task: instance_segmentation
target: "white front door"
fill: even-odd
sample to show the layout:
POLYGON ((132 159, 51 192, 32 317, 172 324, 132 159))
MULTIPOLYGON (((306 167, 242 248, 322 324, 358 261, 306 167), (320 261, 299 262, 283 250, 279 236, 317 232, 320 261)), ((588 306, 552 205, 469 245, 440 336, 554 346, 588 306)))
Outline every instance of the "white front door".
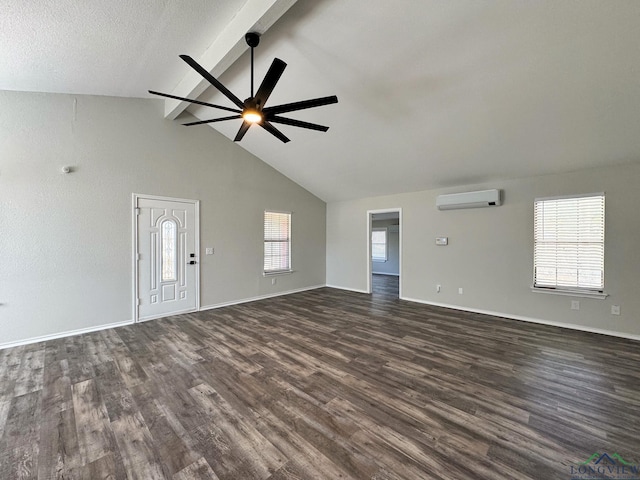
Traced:
POLYGON ((138 321, 142 321, 195 310, 197 306, 197 280, 198 276, 197 237, 198 231, 196 209, 197 201, 154 199, 140 196, 136 198, 137 294, 138 321))

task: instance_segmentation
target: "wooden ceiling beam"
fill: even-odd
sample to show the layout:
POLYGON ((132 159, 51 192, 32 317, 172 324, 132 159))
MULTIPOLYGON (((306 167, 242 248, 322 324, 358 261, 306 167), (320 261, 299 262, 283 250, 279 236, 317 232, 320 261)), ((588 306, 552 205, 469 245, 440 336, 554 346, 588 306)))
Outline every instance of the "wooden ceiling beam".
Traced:
MULTIPOLYGON (((209 71, 216 78, 232 65, 248 48, 244 37, 247 32, 254 31, 262 34, 272 26, 298 0, 249 0, 204 53, 201 57, 196 59, 198 63, 209 71)), ((186 98, 196 99, 211 85, 193 70, 190 70, 171 93, 175 96, 186 98)), ((189 102, 167 99, 165 103, 165 118, 175 119, 189 106, 189 102)))

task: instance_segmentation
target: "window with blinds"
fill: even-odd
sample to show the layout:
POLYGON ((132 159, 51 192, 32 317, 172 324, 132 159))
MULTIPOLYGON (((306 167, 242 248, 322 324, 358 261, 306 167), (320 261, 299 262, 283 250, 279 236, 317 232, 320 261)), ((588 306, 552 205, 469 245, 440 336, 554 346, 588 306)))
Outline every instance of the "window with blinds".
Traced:
POLYGON ((534 287, 562 290, 592 291, 602 293, 604 288, 604 244, 605 198, 603 193, 578 196, 536 199, 534 203, 534 287))
POLYGON ((387 262, 387 228, 373 228, 372 233, 371 246, 372 260, 378 262, 387 262))
POLYGON ((273 273, 291 271, 291 213, 286 213, 265 211, 264 216, 264 273, 273 273))

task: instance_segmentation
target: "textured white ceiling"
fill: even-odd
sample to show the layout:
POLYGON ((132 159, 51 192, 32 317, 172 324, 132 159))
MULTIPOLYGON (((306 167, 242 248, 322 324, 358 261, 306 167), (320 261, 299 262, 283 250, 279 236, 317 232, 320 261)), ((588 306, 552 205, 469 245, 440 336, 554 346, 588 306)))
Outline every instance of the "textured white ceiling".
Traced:
MULTIPOLYGON (((327 134, 279 125, 292 141, 285 145, 255 125, 239 144, 323 199, 332 201, 574 170, 640 160, 640 1, 544 0, 526 2, 461 0, 299 0, 263 37, 256 53, 256 82, 260 81, 275 56, 289 63, 267 106, 336 93, 341 103, 289 114, 295 118, 331 126, 327 134)), ((7 89, 141 96, 149 88, 168 92, 190 70, 176 55, 187 52, 197 60, 245 1, 136 2, 132 0, 35 2, 0 0, 0 88, 7 89)), ((249 96, 249 61, 246 53, 219 78, 239 97, 249 96)), ((239 126, 239 120, 215 124, 215 128, 232 139, 239 126)), ((228 101, 209 88, 199 99, 230 106, 228 101)), ((189 112, 202 119, 219 116, 210 109, 189 107, 189 112)))
POLYGON ((172 90, 185 74, 177 66, 178 55, 187 52, 203 52, 247 1, 245 0, 0 0, 0 89, 10 90, 139 97, 145 97, 147 89, 172 90))

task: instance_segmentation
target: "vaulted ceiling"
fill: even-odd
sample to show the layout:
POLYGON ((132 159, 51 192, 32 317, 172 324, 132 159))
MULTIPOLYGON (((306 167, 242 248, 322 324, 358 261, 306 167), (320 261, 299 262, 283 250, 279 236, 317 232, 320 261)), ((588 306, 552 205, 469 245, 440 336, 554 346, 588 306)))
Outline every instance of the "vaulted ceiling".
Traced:
MULTIPOLYGON (((264 34, 255 52, 256 82, 260 81, 275 56, 289 64, 267 104, 271 105, 336 94, 340 103, 290 114, 297 119, 331 126, 327 134, 279 125, 292 142, 284 144, 254 125, 239 144, 325 201, 332 201, 566 171, 640 161, 640 3, 636 0, 601 1, 423 0, 372 1, 344 0, 167 0, 154 2, 77 0, 40 1, 0 0, 0 89, 149 98, 148 88, 232 106, 177 57, 184 53, 194 57, 241 99, 249 96, 249 58, 243 36, 249 30, 264 34)), ((183 109, 200 119, 216 118, 215 110, 167 101, 165 113, 180 129, 183 109)), ((189 128, 213 128, 233 139, 239 120, 189 128)))

